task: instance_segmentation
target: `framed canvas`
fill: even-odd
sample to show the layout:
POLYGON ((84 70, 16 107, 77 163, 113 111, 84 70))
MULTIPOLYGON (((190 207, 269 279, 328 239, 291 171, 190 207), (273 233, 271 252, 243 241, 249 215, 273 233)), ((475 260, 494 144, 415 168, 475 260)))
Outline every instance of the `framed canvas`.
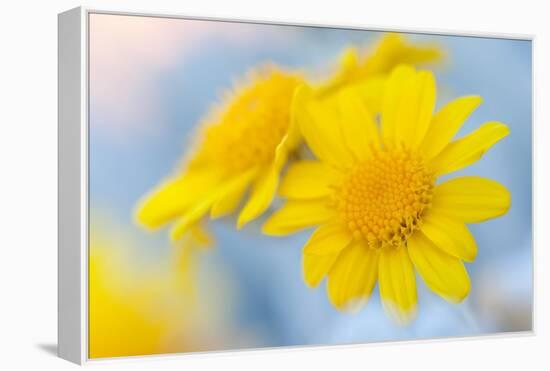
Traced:
POLYGON ((253 349, 350 344, 527 333, 532 331, 533 288, 532 223, 532 36, 484 35, 435 31, 333 27, 106 11, 78 8, 59 14, 59 356, 76 363, 126 357, 253 349))

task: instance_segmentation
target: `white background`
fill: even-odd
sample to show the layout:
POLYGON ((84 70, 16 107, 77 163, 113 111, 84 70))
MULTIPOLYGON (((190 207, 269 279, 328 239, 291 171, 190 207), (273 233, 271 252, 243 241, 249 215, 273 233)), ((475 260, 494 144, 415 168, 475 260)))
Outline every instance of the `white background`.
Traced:
POLYGON ((57 13, 79 5, 99 8, 262 20, 353 26, 500 33, 535 34, 535 200, 535 254, 536 284, 534 336, 406 343, 274 351, 261 351, 120 361, 90 365, 108 370, 256 369, 265 370, 295 369, 318 370, 389 370, 401 368, 429 370, 473 370, 477 369, 526 370, 550 369, 550 256, 548 191, 550 187, 549 129, 550 79, 550 12, 544 8, 545 1, 485 1, 475 0, 433 1, 405 0, 401 1, 335 0, 326 3, 291 0, 251 1, 238 0, 160 1, 79 1, 60 0, 55 3, 48 1, 4 1, 0 19, 0 325, 0 370, 64 370, 78 367, 53 356, 56 344, 57 268, 57 13))

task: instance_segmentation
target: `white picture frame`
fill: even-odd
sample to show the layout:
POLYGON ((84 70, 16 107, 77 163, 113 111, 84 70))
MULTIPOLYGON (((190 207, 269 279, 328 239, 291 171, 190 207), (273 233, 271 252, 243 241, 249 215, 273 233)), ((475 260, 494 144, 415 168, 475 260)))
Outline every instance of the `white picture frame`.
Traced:
MULTIPOLYGON (((302 24, 266 21, 234 20, 186 16, 174 14, 162 14, 92 9, 84 7, 78 7, 59 14, 58 21, 58 183, 58 356, 76 364, 84 364, 90 361, 88 354, 88 256, 89 199, 88 192, 88 68, 88 16, 95 13, 176 18, 243 22, 269 24, 305 26, 324 26, 316 24, 302 24)), ((501 34, 482 34, 466 32, 452 32, 444 30, 429 30, 395 29, 380 27, 363 27, 358 29, 381 31, 392 31, 479 37, 486 37, 535 41, 534 35, 501 34)), ((488 336, 498 337, 507 335, 496 334, 488 336)), ((170 356, 179 356, 187 354, 170 354, 170 356)), ((353 27, 342 26, 342 28, 353 29, 353 27)), ((146 357, 159 357, 158 354, 146 357)))

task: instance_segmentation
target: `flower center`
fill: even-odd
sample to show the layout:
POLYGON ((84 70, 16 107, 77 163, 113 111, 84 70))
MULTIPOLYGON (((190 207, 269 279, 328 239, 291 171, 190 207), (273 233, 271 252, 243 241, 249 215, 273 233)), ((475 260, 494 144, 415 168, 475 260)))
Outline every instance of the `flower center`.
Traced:
POLYGON ((275 155, 276 148, 286 134, 290 124, 290 104, 295 89, 302 81, 299 76, 274 69, 270 69, 267 73, 259 73, 252 76, 252 83, 229 97, 226 104, 211 119, 212 125, 207 126, 199 150, 192 163, 205 162, 219 166, 227 172, 232 173, 271 163, 275 155))
POLYGON ((423 213, 430 205, 435 178, 425 167, 422 160, 406 149, 396 149, 391 151, 382 150, 375 152, 373 157, 354 166, 345 179, 336 196, 338 210, 355 238, 366 240, 371 248, 399 246, 405 243, 408 237, 419 227, 423 213))

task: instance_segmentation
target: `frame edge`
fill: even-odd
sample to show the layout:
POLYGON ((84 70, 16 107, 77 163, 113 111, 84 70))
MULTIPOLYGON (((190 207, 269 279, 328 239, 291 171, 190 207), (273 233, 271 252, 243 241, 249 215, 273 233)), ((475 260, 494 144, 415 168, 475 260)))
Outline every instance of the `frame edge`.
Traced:
POLYGON ((84 155, 85 143, 85 123, 86 107, 84 103, 86 98, 85 87, 85 26, 84 9, 79 7, 67 11, 58 15, 58 356, 75 364, 83 364, 87 358, 86 343, 86 313, 87 281, 85 276, 87 256, 86 251, 86 230, 82 228, 85 222, 86 204, 81 201, 86 197, 84 155))

